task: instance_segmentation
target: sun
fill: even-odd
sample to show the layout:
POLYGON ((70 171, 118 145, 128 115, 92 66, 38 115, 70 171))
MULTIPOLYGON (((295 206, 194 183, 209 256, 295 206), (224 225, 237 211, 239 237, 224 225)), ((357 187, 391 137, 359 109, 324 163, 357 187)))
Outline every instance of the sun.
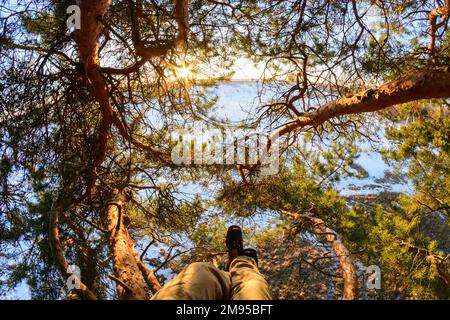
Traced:
POLYGON ((183 66, 181 67, 176 68, 176 71, 177 77, 184 79, 186 79, 193 75, 190 67, 188 66, 183 66))
POLYGON ((186 80, 193 77, 193 72, 192 70, 193 66, 191 65, 187 65, 183 63, 181 66, 176 66, 174 67, 175 73, 177 78, 181 79, 186 80))

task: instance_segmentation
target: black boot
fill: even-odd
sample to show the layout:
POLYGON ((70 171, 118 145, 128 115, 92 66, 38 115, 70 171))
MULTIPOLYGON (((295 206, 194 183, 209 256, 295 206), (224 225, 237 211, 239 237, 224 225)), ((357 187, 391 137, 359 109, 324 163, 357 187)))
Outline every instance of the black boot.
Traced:
POLYGON ((257 251, 255 249, 251 248, 247 248, 243 250, 242 255, 250 257, 254 259, 256 263, 257 267, 258 265, 257 251))
POLYGON ((226 245, 228 249, 228 261, 227 268, 225 269, 229 270, 229 267, 232 261, 238 257, 238 256, 243 254, 243 239, 241 227, 233 225, 228 228, 226 239, 226 245))

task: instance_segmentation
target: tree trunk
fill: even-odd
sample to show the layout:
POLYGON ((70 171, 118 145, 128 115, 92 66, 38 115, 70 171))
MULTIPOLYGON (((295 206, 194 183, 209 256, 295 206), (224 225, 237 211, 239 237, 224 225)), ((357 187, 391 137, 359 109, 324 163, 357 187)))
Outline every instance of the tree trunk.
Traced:
MULTIPOLYGON (((50 247, 54 261, 65 281, 71 277, 77 277, 73 273, 69 272, 69 265, 65 258, 62 244, 59 237, 59 221, 60 217, 63 213, 69 206, 64 199, 64 194, 68 192, 66 188, 63 188, 56 199, 53 203, 50 213, 49 226, 49 237, 50 247)), ((93 300, 97 299, 94 293, 79 279, 78 280, 80 284, 80 288, 76 290, 79 296, 86 299, 93 300)))
POLYGON ((343 300, 355 300, 359 298, 359 284, 357 274, 357 269, 353 261, 350 257, 350 253, 340 239, 339 235, 333 230, 327 227, 323 220, 303 214, 287 212, 283 210, 281 212, 297 220, 306 221, 309 227, 314 234, 323 236, 330 245, 338 258, 342 273, 344 285, 343 292, 343 300))
POLYGON ((350 253, 340 239, 339 235, 333 230, 327 227, 321 219, 310 217, 305 217, 311 222, 313 231, 316 235, 323 235, 332 248, 338 258, 341 267, 344 285, 343 292, 343 299, 348 300, 353 300, 358 299, 358 295, 359 285, 357 275, 357 270, 353 261, 350 257, 350 253))
POLYGON ((134 244, 129 234, 126 226, 124 222, 123 206, 127 200, 125 196, 119 194, 114 197, 107 203, 105 211, 105 218, 107 223, 108 237, 108 243, 113 262, 113 268, 116 274, 113 278, 117 283, 117 292, 120 300, 145 300, 149 298, 149 289, 143 275, 140 270, 139 265, 135 257, 135 252, 134 244))

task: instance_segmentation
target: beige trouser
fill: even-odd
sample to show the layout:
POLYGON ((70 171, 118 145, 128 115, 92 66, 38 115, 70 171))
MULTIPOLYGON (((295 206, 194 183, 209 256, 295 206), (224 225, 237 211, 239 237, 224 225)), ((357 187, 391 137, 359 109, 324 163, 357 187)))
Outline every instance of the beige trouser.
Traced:
POLYGON ((226 272, 219 269, 210 263, 202 262, 198 262, 191 264, 178 274, 175 278, 170 281, 151 298, 154 300, 226 300, 230 299, 235 300, 270 300, 271 296, 269 292, 268 285, 256 266, 254 259, 246 256, 239 256, 230 264, 230 272, 226 272))

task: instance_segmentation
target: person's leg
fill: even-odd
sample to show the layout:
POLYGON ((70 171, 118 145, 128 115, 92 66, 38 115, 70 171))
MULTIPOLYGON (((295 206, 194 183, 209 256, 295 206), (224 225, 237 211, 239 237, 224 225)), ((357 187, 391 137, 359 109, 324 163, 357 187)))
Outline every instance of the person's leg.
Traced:
POLYGON ((230 266, 231 282, 231 300, 270 300, 272 299, 267 282, 266 281, 259 271, 256 263, 254 259, 250 257, 242 255, 232 261, 230 266))
POLYGON ((150 299, 154 300, 216 300, 229 299, 231 283, 229 273, 220 270, 210 263, 200 262, 191 264, 178 274, 175 278, 171 280, 150 299))

